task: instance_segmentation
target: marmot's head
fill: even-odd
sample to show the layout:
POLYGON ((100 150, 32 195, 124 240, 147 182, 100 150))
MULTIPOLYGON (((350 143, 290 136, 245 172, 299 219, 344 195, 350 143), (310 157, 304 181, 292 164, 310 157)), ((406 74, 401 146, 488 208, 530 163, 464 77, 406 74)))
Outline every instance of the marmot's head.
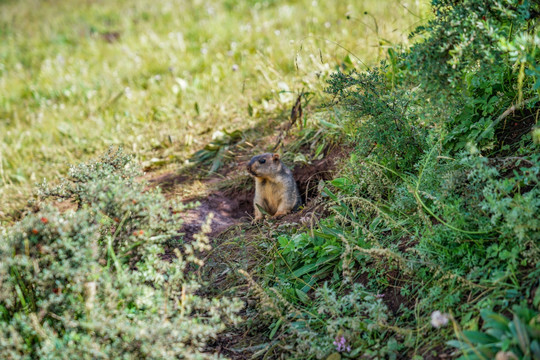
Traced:
POLYGON ((278 173, 282 171, 282 166, 279 154, 265 153, 260 155, 254 156, 249 162, 247 166, 247 170, 252 176, 257 177, 272 177, 278 173))

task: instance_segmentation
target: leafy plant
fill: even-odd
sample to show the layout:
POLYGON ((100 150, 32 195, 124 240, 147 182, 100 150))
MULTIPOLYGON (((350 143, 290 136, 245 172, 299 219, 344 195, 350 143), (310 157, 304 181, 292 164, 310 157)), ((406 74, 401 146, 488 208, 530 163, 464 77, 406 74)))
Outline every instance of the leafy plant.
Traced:
POLYGON ((476 331, 468 330, 458 333, 458 340, 452 340, 447 343, 461 350, 463 355, 458 359, 468 359, 475 360, 499 358, 502 359, 521 359, 525 360, 540 359, 540 313, 536 311, 523 306, 515 306, 513 309, 513 316, 512 321, 503 315, 484 309, 480 313, 484 323, 482 327, 483 331, 476 331))

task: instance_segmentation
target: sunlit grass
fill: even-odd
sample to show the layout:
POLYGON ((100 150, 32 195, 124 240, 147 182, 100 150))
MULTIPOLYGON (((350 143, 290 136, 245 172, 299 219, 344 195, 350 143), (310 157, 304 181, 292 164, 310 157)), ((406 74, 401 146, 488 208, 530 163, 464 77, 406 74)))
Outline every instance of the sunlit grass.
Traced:
POLYGON ((407 43, 407 35, 427 14, 426 3, 393 0, 352 2, 299 0, 295 1, 192 1, 182 0, 60 1, 48 2, 30 0, 26 1, 3 1, 0 6, 0 219, 24 203, 33 184, 45 178, 52 179, 65 172, 68 164, 78 162, 112 144, 122 144, 144 161, 154 158, 180 162, 204 144, 216 130, 252 127, 260 117, 278 113, 289 107, 296 93, 302 90, 320 94, 327 74, 344 64, 361 69, 383 57, 387 45, 407 43), (254 109, 250 117, 247 106, 254 109))

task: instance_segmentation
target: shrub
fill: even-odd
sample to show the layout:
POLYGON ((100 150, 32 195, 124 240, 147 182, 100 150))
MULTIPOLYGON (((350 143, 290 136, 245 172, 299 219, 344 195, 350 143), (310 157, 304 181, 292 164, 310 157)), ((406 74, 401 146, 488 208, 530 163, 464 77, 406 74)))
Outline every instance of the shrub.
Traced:
POLYGON ((354 126, 345 124, 344 128, 353 129, 352 139, 357 145, 360 156, 365 157, 371 154, 379 160, 393 168, 408 168, 416 161, 424 149, 426 137, 426 130, 418 120, 411 105, 415 100, 416 96, 413 91, 392 88, 392 84, 384 74, 386 67, 372 69, 365 73, 358 73, 354 70, 348 74, 340 72, 332 74, 325 91, 333 96, 348 112, 348 116, 344 123, 352 122, 354 126))
POLYGON ((202 233, 195 241, 175 250, 171 260, 164 257, 164 251, 172 252, 170 243, 181 244, 181 205, 165 200, 158 189, 144 191, 146 184, 134 178, 139 172, 134 162, 120 151, 110 151, 99 160, 72 168, 68 178, 62 180, 60 186, 41 192, 45 196, 55 196, 71 199, 78 205, 78 209, 62 212, 48 205, 9 228, 3 230, 0 252, 0 291, 0 358, 34 358, 52 359, 61 358, 165 358, 180 357, 217 358, 216 354, 206 353, 206 345, 224 328, 227 321, 233 321, 242 304, 234 299, 204 298, 196 293, 203 285, 195 281, 188 269, 203 264, 196 254, 209 248, 208 239, 202 233))
POLYGON ((305 359, 313 358, 324 359, 335 353, 343 353, 346 357, 354 358, 361 355, 370 357, 389 358, 395 358, 400 347, 396 339, 388 329, 388 310, 381 298, 368 292, 360 285, 356 284, 350 288, 347 295, 339 296, 334 289, 328 287, 326 283, 316 291, 314 296, 313 313, 305 319, 296 319, 290 326, 290 330, 296 336, 295 357, 305 359))

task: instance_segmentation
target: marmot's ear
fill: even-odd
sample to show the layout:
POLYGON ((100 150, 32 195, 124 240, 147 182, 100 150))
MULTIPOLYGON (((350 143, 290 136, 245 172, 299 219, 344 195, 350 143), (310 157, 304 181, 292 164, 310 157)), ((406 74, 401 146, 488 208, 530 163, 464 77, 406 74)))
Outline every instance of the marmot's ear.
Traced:
POLYGON ((273 159, 274 161, 278 161, 280 159, 280 155, 278 153, 274 153, 273 155, 273 159))

